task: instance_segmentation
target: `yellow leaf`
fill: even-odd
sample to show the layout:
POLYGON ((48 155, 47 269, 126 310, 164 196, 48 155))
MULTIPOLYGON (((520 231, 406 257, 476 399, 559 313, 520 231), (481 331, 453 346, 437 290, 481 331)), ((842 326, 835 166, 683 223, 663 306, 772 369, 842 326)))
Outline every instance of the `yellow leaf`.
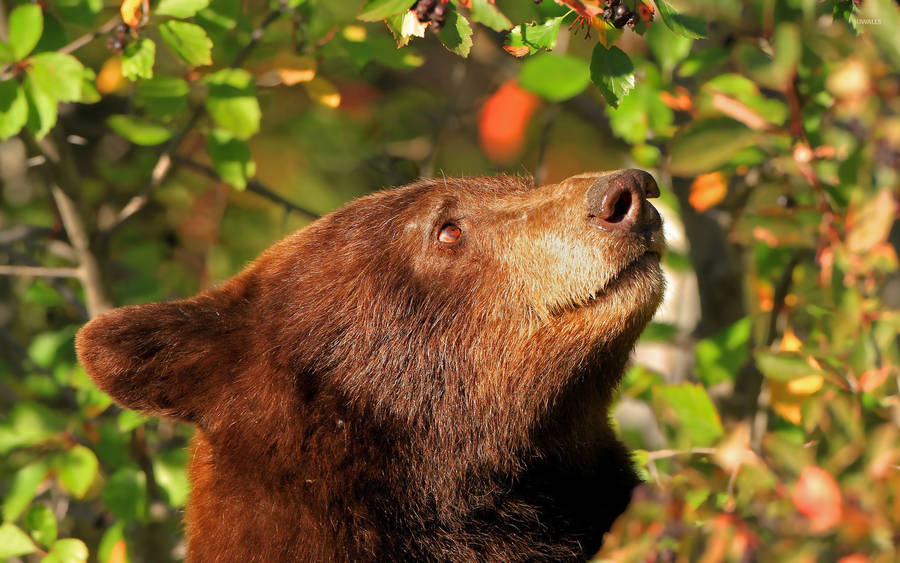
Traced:
POLYGON ((143 5, 145 0, 123 0, 120 9, 122 20, 128 25, 132 27, 138 26, 140 24, 143 14, 143 5))
POLYGON ((802 347, 802 341, 798 338, 789 326, 784 332, 782 339, 779 346, 779 351, 786 352, 794 352, 799 351, 802 347))
POLYGON ((690 190, 689 201, 694 208, 701 212, 706 210, 721 202, 724 198, 727 192, 727 181, 722 173, 717 171, 710 173, 698 175, 691 184, 690 190))
POLYGON ((788 392, 794 395, 810 395, 816 393, 823 385, 824 379, 821 375, 813 374, 810 375, 794 379, 787 383, 787 388, 788 392))
POLYGON ((290 66, 277 69, 277 73, 281 81, 284 85, 291 86, 303 82, 310 82, 316 75, 316 61, 311 57, 296 57, 289 62, 290 66))
POLYGON ((128 81, 124 79, 121 70, 122 66, 121 62, 121 58, 116 56, 110 58, 105 61, 97 75, 96 81, 97 89, 100 93, 105 95, 115 92, 121 92, 127 87, 128 81))
POLYGON ((327 107, 335 108, 339 106, 341 102, 341 96, 338 90, 331 82, 320 76, 316 76, 312 80, 302 83, 311 99, 327 107))
POLYGON ((861 205, 853 206, 851 213, 852 220, 846 242, 849 250, 854 253, 865 253, 880 243, 886 240, 893 224, 897 210, 897 203, 890 189, 882 189, 875 198, 870 198, 861 205))

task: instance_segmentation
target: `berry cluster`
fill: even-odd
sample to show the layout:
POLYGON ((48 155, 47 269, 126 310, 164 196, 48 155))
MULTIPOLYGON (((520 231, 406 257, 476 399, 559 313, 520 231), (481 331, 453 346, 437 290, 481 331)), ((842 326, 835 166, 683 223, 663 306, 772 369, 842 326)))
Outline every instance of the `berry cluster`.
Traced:
POLYGON ((426 25, 431 24, 434 31, 437 32, 444 26, 447 9, 446 0, 417 0, 410 10, 414 11, 419 22, 426 25))
POLYGON ((130 32, 130 28, 126 23, 122 22, 115 27, 106 44, 108 49, 116 53, 122 53, 128 41, 130 32))
MULTIPOLYGON (((621 28, 626 25, 633 29, 643 14, 643 9, 641 16, 630 10, 626 4, 621 0, 605 0, 602 16, 605 21, 609 22, 617 28, 621 28)), ((647 19, 652 21, 652 11, 646 10, 648 12, 647 19)), ((643 7, 643 3, 639 4, 643 7)))

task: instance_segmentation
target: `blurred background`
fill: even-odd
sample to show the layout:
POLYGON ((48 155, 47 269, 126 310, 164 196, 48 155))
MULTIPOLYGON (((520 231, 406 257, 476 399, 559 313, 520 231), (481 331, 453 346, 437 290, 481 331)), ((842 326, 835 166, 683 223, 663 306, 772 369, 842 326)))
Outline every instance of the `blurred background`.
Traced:
POLYGON ((900 278, 898 274, 900 163, 900 10, 893 0, 498 1, 158 0, 67 0, 42 2, 0 1, 0 559, 31 561, 169 561, 184 558, 181 519, 188 488, 184 467, 191 428, 121 410, 93 386, 74 358, 73 335, 89 317, 115 306, 186 297, 229 278, 276 240, 359 195, 424 177, 513 173, 550 183, 584 171, 640 167, 659 179, 668 241, 666 301, 637 347, 613 415, 646 483, 607 539, 599 559, 686 561, 897 561, 900 539, 900 278))

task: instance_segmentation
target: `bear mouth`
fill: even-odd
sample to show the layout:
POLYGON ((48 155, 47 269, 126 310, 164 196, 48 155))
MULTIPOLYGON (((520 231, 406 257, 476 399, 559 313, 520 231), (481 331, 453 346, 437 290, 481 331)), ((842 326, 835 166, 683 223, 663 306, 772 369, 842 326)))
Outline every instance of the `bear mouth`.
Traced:
POLYGON ((662 255, 660 251, 654 250, 648 250, 630 262, 623 268, 602 287, 592 294, 588 300, 587 304, 600 300, 612 293, 622 289, 641 278, 645 278, 652 272, 658 270, 662 255))

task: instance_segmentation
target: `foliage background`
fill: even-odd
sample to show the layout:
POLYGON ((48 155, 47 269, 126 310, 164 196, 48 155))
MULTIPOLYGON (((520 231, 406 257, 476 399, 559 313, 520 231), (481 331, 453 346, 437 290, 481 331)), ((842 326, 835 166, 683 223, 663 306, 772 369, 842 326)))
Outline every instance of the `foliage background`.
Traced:
POLYGON ((900 140, 900 9, 891 0, 705 0, 655 3, 656 18, 621 32, 604 21, 594 2, 452 1, 441 32, 411 39, 408 1, 208 0, 0 2, 0 310, 0 558, 53 561, 165 561, 183 558, 180 519, 188 489, 184 469, 189 428, 118 409, 92 385, 74 359, 73 334, 89 316, 112 306, 184 297, 227 278, 275 240, 355 196, 424 176, 529 173, 548 183, 582 171, 640 166, 659 178, 673 247, 664 263, 672 282, 667 303, 638 346, 637 362, 626 375, 616 413, 620 434, 633 449, 647 483, 609 536, 599 558, 683 560, 896 561, 900 526, 900 279, 897 261, 900 140))

